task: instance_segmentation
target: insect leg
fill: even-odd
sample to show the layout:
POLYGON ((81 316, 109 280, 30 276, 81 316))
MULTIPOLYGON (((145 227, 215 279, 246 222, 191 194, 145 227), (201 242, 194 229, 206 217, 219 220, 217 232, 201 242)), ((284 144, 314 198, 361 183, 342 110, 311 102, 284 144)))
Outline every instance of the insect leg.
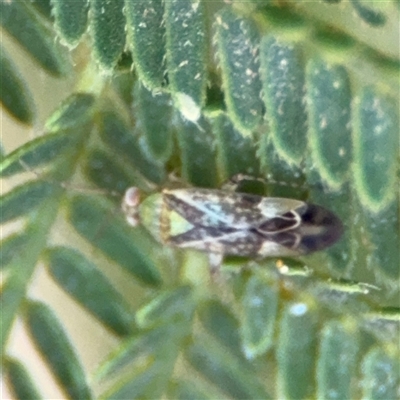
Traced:
POLYGON ((237 191, 240 190, 240 185, 244 183, 245 182, 258 182, 264 184, 265 184, 265 179, 244 174, 240 173, 239 174, 233 175, 229 180, 222 184, 221 190, 233 191, 237 191))
POLYGON ((210 266, 210 272, 212 276, 220 274, 219 273, 221 264, 222 264, 223 257, 223 253, 210 252, 212 253, 208 253, 208 257, 210 266))

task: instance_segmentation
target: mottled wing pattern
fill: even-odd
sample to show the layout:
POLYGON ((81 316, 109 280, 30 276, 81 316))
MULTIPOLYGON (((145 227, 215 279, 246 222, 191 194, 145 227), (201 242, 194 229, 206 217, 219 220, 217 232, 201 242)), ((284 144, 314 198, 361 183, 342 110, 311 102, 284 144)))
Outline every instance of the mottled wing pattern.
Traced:
POLYGON ((169 244, 180 247, 186 247, 211 252, 243 256, 294 256, 311 252, 325 248, 336 242, 343 232, 342 222, 332 213, 322 207, 291 199, 275 198, 270 198, 241 193, 234 193, 217 190, 201 189, 185 189, 181 190, 164 190, 163 199, 168 210, 178 213, 184 220, 189 221, 191 225, 190 229, 176 235, 170 235, 167 240, 169 244))
POLYGON ((207 189, 184 189, 180 190, 165 190, 163 193, 164 200, 168 208, 175 211, 194 225, 206 227, 225 228, 233 228, 237 230, 249 229, 256 227, 260 227, 261 231, 268 232, 272 232, 283 229, 291 229, 300 222, 297 214, 293 212, 294 209, 304 206, 303 202, 297 200, 276 198, 268 198, 255 195, 207 189))

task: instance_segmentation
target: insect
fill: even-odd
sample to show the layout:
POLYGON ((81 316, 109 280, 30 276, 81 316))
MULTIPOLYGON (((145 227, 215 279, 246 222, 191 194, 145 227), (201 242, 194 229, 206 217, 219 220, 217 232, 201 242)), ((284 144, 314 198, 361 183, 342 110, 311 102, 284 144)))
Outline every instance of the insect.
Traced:
POLYGON ((194 188, 182 189, 165 189, 160 193, 150 195, 142 201, 139 189, 134 186, 126 190, 122 206, 129 224, 135 226, 139 223, 143 225, 157 241, 167 245, 204 251, 214 256, 214 264, 221 263, 223 255, 230 255, 250 257, 262 257, 298 256, 327 248, 336 242, 344 232, 341 220, 332 212, 320 206, 293 199, 269 197, 222 190, 194 188))

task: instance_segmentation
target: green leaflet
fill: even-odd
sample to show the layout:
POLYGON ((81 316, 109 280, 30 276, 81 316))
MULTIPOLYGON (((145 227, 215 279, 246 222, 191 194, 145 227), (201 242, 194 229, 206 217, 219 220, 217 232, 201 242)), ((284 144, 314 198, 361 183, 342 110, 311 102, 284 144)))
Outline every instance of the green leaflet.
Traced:
MULTIPOLYGON (((386 22, 386 18, 384 14, 378 10, 370 7, 365 4, 365 2, 358 0, 350 0, 353 6, 360 18, 361 18, 366 22, 373 26, 383 26, 386 22)), ((373 6, 376 7, 376 5, 373 6)))
POLYGON ((215 40, 225 95, 225 101, 227 108, 228 114, 237 129, 244 135, 248 135, 258 127, 261 121, 263 110, 263 105, 260 97, 261 91, 261 85, 259 73, 259 61, 258 56, 259 36, 254 22, 247 18, 243 18, 234 13, 230 8, 226 7, 216 15, 216 28, 215 40))
POLYGON ((82 236, 96 247, 103 251, 103 253, 120 265, 143 283, 152 286, 157 286, 161 284, 161 278, 157 269, 152 260, 147 256, 151 254, 150 245, 154 248, 154 244, 144 230, 129 228, 125 221, 118 220, 115 216, 111 219, 109 224, 104 224, 104 220, 105 216, 112 215, 108 204, 100 199, 82 196, 76 196, 71 199, 69 206, 69 220, 76 230, 82 236))
POLYGON ((50 274, 57 283, 83 307, 85 308, 103 323, 107 327, 112 331, 118 335, 126 335, 132 332, 133 324, 133 314, 126 303, 123 298, 114 288, 102 273, 98 270, 96 266, 88 260, 80 253, 70 248, 58 246, 48 249, 46 253, 46 259, 50 274))
POLYGON ((102 396, 102 398, 111 400, 118 399, 127 399, 131 398, 135 399, 142 398, 155 399, 160 398, 165 391, 168 381, 171 377, 175 361, 178 354, 178 348, 174 346, 170 346, 175 350, 173 358, 169 359, 164 358, 163 361, 157 359, 152 363, 150 363, 144 367, 142 366, 134 367, 130 369, 130 374, 116 384, 113 385, 110 390, 106 391, 102 396))
POLYGON ((61 76, 66 74, 69 67, 69 64, 66 57, 64 57, 59 48, 54 41, 53 34, 28 3, 24 1, 2 1, 0 4, 0 24, 46 71, 56 76, 61 76))
POLYGON ((4 223, 12 220, 16 218, 24 216, 35 210, 37 208, 47 199, 59 192, 61 189, 57 184, 41 181, 31 181, 15 188, 1 197, 0 200, 1 214, 0 223, 4 223))
POLYGON ((203 1, 197 0, 179 1, 181 0, 169 0, 165 2, 165 14, 164 14, 166 33, 166 60, 168 73, 169 85, 174 103, 185 119, 192 121, 196 121, 200 118, 201 112, 205 102, 207 79, 206 69, 207 63, 207 39, 205 35, 205 24, 204 5, 203 1))
POLYGON ((52 20, 52 17, 51 12, 52 14, 51 0, 31 0, 31 2, 34 8, 38 10, 43 16, 50 20, 52 20))
POLYGON ((273 143, 275 152, 289 164, 299 165, 303 159, 307 143, 307 116, 304 101, 305 94, 304 71, 302 63, 302 56, 299 46, 279 40, 271 36, 266 36, 261 40, 260 51, 261 77, 263 92, 263 97, 266 108, 270 139, 273 143))
POLYGON ((152 157, 161 162, 165 162, 170 158, 173 148, 173 128, 171 122, 171 118, 173 114, 172 103, 170 95, 163 93, 154 94, 148 90, 141 84, 137 82, 134 89, 134 99, 133 108, 138 122, 136 126, 137 130, 144 138, 146 148, 152 157))
POLYGON ((192 289, 188 286, 184 286, 176 288, 172 291, 163 293, 148 303, 143 307, 137 311, 136 318, 137 323, 140 327, 144 328, 158 324, 165 323, 171 323, 172 321, 191 320, 194 306, 192 289))
POLYGON ((163 21, 164 6, 162 0, 125 0, 125 12, 127 21, 128 41, 137 74, 144 85, 150 90, 159 89, 163 86, 165 71, 164 59, 165 55, 165 28, 163 21))
POLYGON ((23 400, 38 400, 42 399, 42 398, 31 377, 26 369, 20 362, 15 359, 9 358, 3 358, 3 365, 5 370, 4 375, 9 388, 10 388, 14 395, 16 399, 23 400))
POLYGON ((30 302, 26 305, 25 312, 25 317, 28 330, 34 343, 41 355, 47 363, 53 374, 61 386, 72 399, 91 399, 92 395, 87 383, 85 375, 78 358, 61 324, 49 307, 39 302, 30 302))
POLYGON ((188 380, 180 380, 178 381, 173 381, 169 386, 167 393, 168 398, 171 398, 179 400, 185 400, 189 399, 196 400, 211 400, 219 398, 222 398, 222 394, 218 393, 207 384, 202 384, 196 381, 188 380))
POLYGON ((203 118, 198 121, 198 125, 183 119, 180 115, 175 114, 175 124, 182 165, 181 170, 185 180, 195 186, 202 187, 215 187, 218 182, 218 178, 216 170, 216 159, 213 146, 213 140, 210 123, 203 118))
POLYGON ((362 368, 363 375, 362 380, 362 386, 363 398, 369 400, 381 400, 396 399, 398 396, 398 390, 400 383, 400 377, 398 372, 400 367, 399 358, 400 360, 398 349, 391 349, 392 351, 386 352, 380 348, 373 348, 364 358, 362 368))
POLYGON ((125 45, 125 19, 123 14, 124 0, 90 0, 90 30, 92 38, 93 54, 95 59, 104 70, 111 71, 116 65, 125 45))
POLYGON ((101 366, 97 374, 97 379, 112 378, 122 376, 125 371, 129 369, 131 365, 140 364, 142 360, 147 359, 151 360, 163 354, 168 358, 175 357, 175 349, 169 345, 172 343, 177 343, 187 336, 190 331, 192 320, 182 320, 178 323, 176 320, 172 323, 167 323, 154 326, 148 329, 142 330, 126 341, 114 351, 110 355, 101 366))
POLYGON ((399 119, 398 111, 394 101, 381 95, 370 87, 363 89, 356 104, 354 115, 353 133, 354 153, 354 166, 355 184, 361 203, 365 208, 374 212, 381 211, 391 203, 395 197, 396 167, 399 149, 398 133, 399 119))
POLYGON ((8 266, 12 261, 16 257, 26 244, 28 237, 23 233, 15 233, 3 239, 0 243, 0 268, 2 269, 8 266))
POLYGON ((398 222, 399 214, 398 198, 396 169, 398 162, 399 147, 398 134, 399 114, 394 100, 383 96, 369 87, 363 89, 355 107, 353 138, 354 144, 354 175, 355 185, 360 203, 364 210, 363 221, 367 227, 368 236, 372 249, 372 255, 367 261, 379 278, 389 278, 387 284, 394 284, 393 278, 398 279, 400 273, 398 244, 399 240, 399 226, 398 222))
POLYGON ((191 328, 194 304, 190 287, 179 287, 173 291, 163 293, 155 298, 138 313, 138 319, 139 325, 150 325, 147 329, 140 332, 114 352, 102 367, 99 373, 99 377, 111 377, 115 383, 106 392, 103 396, 110 399, 121 398, 159 398, 165 389, 173 371, 177 356, 183 340, 187 337, 191 328))
POLYGON ((307 68, 307 87, 310 141, 311 155, 316 169, 324 182, 331 188, 337 191, 347 178, 352 158, 351 117, 351 94, 348 73, 342 65, 330 65, 319 59, 309 61, 307 68))
POLYGON ((55 27, 58 33, 61 37, 68 45, 73 47, 77 45, 82 36, 85 32, 87 27, 88 12, 89 6, 89 0, 75 0, 71 1, 59 0, 50 0, 53 8, 53 13, 55 20, 55 27))
POLYGON ((220 346, 220 344, 204 336, 199 336, 185 349, 185 357, 191 366, 208 381, 216 386, 226 396, 236 399, 267 399, 271 397, 266 393, 264 388, 260 383, 251 367, 239 360, 228 351, 220 346))
POLYGON ((233 176, 242 173, 254 176, 259 175, 259 161, 256 155, 256 145, 254 140, 250 137, 245 137, 239 132, 235 128, 227 115, 222 112, 217 112, 210 115, 213 133, 215 134, 217 146, 218 162, 219 169, 224 180, 228 180, 233 176))
POLYGON ((321 337, 320 348, 316 370, 317 372, 317 388, 318 398, 327 400, 346 399, 354 398, 355 396, 351 388, 351 382, 356 378, 355 369, 358 346, 357 336, 353 329, 349 329, 346 325, 336 321, 332 321, 325 326, 322 332, 321 337))
POLYGON ((49 164, 57 160, 62 155, 70 150, 74 142, 76 143, 76 139, 71 132, 62 132, 60 133, 50 134, 42 136, 24 144, 8 155, 0 162, 0 176, 9 177, 22 172, 27 172, 27 168, 33 171, 38 167, 44 164, 49 164))
POLYGON ((313 392, 315 353, 315 348, 317 337, 315 316, 313 310, 309 310, 309 305, 302 302, 290 304, 286 306, 281 319, 277 351, 278 381, 278 398, 288 398, 303 399, 310 398, 313 392))
POLYGON ((105 190, 107 194, 114 195, 118 194, 120 199, 127 188, 133 186, 142 186, 144 183, 137 179, 134 173, 119 163, 113 155, 101 150, 93 149, 88 153, 83 169, 86 177, 98 187, 105 190))
POLYGON ((146 178, 156 183, 161 183, 165 178, 165 171, 162 164, 154 160, 146 154, 143 147, 138 140, 138 135, 133 133, 132 130, 116 112, 108 111, 104 111, 101 115, 99 134, 103 142, 111 148, 129 164, 146 178))
POLYGON ((390 308, 375 312, 371 312, 364 314, 363 319, 362 326, 375 335, 375 336, 379 341, 387 343, 391 342, 396 345, 400 332, 400 308, 390 308))
MULTIPOLYGON (((364 236, 369 239, 370 247, 370 256, 367 260, 367 266, 373 270, 377 278, 384 280, 386 284, 394 288, 397 287, 400 276, 400 252, 399 250, 400 236, 399 215, 400 211, 398 200, 394 200, 390 205, 380 212, 377 213, 366 211, 363 216, 363 221, 367 228, 368 233, 364 236)), ((394 184, 393 188, 397 187, 394 184)))
POLYGON ((0 99, 1 103, 8 111, 11 115, 22 123, 31 124, 35 116, 35 107, 29 89, 24 80, 20 75, 18 69, 14 64, 7 53, 5 51, 1 45, 0 48, 0 68, 1 72, 0 99))
POLYGON ((86 93, 73 93, 61 103, 47 120, 45 126, 48 131, 59 131, 74 128, 89 122, 93 115, 95 103, 95 98, 92 94, 86 93))
POLYGON ((228 350, 240 360, 245 363, 247 362, 244 357, 243 353, 241 350, 241 340, 239 330, 239 323, 228 307, 216 300, 210 300, 202 303, 198 310, 198 316, 205 330, 219 342, 219 345, 228 350))
POLYGON ((278 288, 276 283, 268 281, 257 274, 255 274, 246 282, 242 299, 241 332, 243 347, 247 358, 251 359, 261 355, 274 345, 274 334, 276 326, 276 320, 278 309, 278 288))

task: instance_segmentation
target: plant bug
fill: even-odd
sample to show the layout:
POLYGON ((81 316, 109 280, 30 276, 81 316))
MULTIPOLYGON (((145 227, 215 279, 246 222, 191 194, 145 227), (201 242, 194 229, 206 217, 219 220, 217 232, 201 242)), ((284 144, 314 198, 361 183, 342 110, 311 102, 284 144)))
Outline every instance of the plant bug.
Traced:
POLYGON ((160 193, 152 194, 141 201, 139 188, 131 187, 126 191, 122 205, 128 223, 134 226, 141 223, 159 243, 182 248, 191 248, 209 253, 212 257, 212 264, 219 264, 224 255, 251 257, 266 257, 299 256, 324 249, 334 244, 342 236, 343 228, 341 220, 332 212, 320 206, 293 199, 269 197, 223 190, 195 188, 181 189, 165 189, 160 193))

